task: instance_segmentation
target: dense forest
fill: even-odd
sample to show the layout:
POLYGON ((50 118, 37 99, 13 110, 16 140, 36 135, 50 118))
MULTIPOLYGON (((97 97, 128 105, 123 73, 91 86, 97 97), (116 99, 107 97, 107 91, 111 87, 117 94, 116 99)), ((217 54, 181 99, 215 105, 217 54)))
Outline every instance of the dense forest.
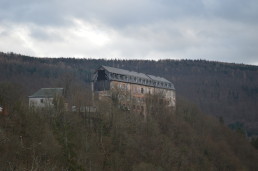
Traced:
POLYGON ((0 115, 0 170, 121 170, 131 170, 135 171, 146 170, 231 170, 258 170, 258 139, 254 139, 251 143, 247 140, 247 135, 257 135, 258 131, 257 100, 258 96, 258 66, 212 62, 200 60, 162 60, 158 61, 136 60, 77 59, 71 58, 36 58, 10 53, 0 53, 0 103, 8 108, 9 115, 0 115), (65 101, 76 106, 93 105, 90 90, 91 75, 99 65, 104 65, 127 69, 165 77, 174 83, 177 91, 177 103, 176 110, 172 110, 162 104, 157 103, 157 97, 151 95, 147 100, 147 116, 145 120, 139 115, 118 108, 117 100, 113 98, 110 102, 96 100, 94 103, 98 109, 96 113, 66 111, 63 103, 55 104, 54 108, 34 109, 29 109, 27 97, 42 87, 65 87, 65 101))
MULTIPOLYGON (((245 135, 240 130, 235 132, 231 130, 221 121, 209 115, 203 114, 195 105, 178 98, 176 112, 161 104, 157 103, 157 97, 153 96, 148 97, 147 104, 148 108, 147 113, 147 118, 143 119, 140 115, 135 114, 117 108, 117 100, 107 101, 94 101, 98 107, 97 113, 77 112, 73 112, 65 111, 63 105, 55 105, 54 108, 33 109, 29 109, 27 103, 22 100, 24 95, 22 90, 18 85, 8 84, 1 84, 1 88, 12 92, 11 96, 6 94, 1 97, 10 97, 11 103, 9 107, 12 111, 8 116, 0 115, 0 169, 8 171, 21 170, 59 170, 63 171, 92 170, 112 170, 145 171, 194 170, 258 170, 258 152, 246 139, 245 135)), ((92 97, 83 95, 79 92, 87 92, 88 88, 79 87, 72 82, 69 94, 79 103, 88 103, 92 97), (70 92, 76 92, 72 96, 70 92)))
POLYGON ((63 87, 67 89, 69 86, 69 82, 79 82, 86 85, 90 82, 92 74, 98 66, 103 65, 111 66, 160 76, 164 77, 175 84, 177 95, 190 101, 198 106, 205 113, 215 116, 223 121, 233 129, 241 129, 249 136, 258 136, 258 66, 205 61, 203 60, 161 60, 157 61, 143 60, 115 60, 93 59, 57 58, 38 58, 25 56, 12 53, 0 53, 0 82, 10 82, 18 84, 22 86, 27 97, 40 88, 45 87, 63 87))

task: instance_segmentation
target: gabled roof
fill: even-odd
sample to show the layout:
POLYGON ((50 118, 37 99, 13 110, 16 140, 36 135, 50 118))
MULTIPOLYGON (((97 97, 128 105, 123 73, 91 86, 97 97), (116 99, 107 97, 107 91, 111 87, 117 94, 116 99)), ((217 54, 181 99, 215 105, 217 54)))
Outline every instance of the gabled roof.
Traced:
POLYGON ((130 71, 122 69, 105 66, 102 66, 102 67, 111 73, 114 73, 124 75, 133 76, 142 78, 149 79, 147 75, 145 74, 132 71, 130 71))
POLYGON ((56 96, 62 96, 63 94, 63 90, 65 89, 61 88, 41 88, 41 89, 34 93, 33 95, 29 96, 29 98, 54 98, 56 96))
POLYGON ((152 80, 164 82, 168 83, 172 83, 166 79, 162 77, 155 76, 151 75, 148 75, 152 80))
POLYGON ((170 89, 175 89, 173 83, 162 77, 155 76, 142 73, 139 73, 134 71, 130 71, 122 69, 106 66, 100 66, 98 70, 104 69, 105 70, 109 72, 110 74, 107 75, 109 80, 115 80, 124 82, 128 82, 136 84, 140 84, 148 86, 152 86, 161 88, 170 89), (122 79, 113 75, 112 74, 115 74, 130 77, 128 78, 124 78, 122 79), (137 78, 136 81, 134 78, 137 78), (132 78, 130 78, 131 76, 132 78))

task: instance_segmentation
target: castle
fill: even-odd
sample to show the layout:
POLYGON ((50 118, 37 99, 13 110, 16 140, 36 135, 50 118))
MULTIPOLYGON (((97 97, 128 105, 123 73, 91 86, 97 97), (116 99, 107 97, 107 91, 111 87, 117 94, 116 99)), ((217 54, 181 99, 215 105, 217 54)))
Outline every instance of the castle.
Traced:
POLYGON ((93 85, 92 83, 93 92, 96 93, 99 99, 108 98, 116 98, 121 108, 134 111, 145 114, 146 110, 146 99, 145 99, 147 95, 158 95, 161 103, 165 104, 170 107, 175 107, 176 103, 176 92, 173 83, 164 78, 142 73, 116 68, 105 66, 100 66, 95 72, 93 76, 93 85))

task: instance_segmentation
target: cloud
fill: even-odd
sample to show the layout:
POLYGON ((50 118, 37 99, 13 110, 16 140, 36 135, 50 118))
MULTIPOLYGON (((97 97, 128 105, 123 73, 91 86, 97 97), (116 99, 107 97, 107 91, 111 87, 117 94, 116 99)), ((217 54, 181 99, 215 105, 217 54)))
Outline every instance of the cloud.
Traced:
POLYGON ((258 2, 254 0, 249 0, 245 1, 239 0, 191 0, 182 1, 178 0, 144 0, 140 1, 132 0, 96 0, 92 1, 78 0, 47 0, 43 1, 39 0, 16 0, 12 1, 2 0, 0 4, 0 51, 8 52, 13 51, 19 53, 37 56, 47 56, 108 58, 147 59, 166 59, 164 58, 183 59, 187 58, 194 59, 203 59, 252 64, 257 64, 258 60, 257 56, 258 36, 257 32, 258 28, 258 2))

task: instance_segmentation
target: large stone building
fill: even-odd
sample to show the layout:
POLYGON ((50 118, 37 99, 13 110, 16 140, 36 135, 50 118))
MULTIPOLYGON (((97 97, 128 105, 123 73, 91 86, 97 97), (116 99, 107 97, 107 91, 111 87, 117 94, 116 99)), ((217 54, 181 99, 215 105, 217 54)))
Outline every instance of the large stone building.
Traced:
POLYGON ((99 99, 116 97, 121 107, 125 109, 136 111, 140 112, 144 114, 146 110, 146 95, 157 95, 160 97, 160 101, 171 107, 175 107, 176 103, 176 94, 174 86, 171 82, 164 78, 142 73, 135 72, 106 66, 100 66, 95 72, 93 78, 93 91, 98 95, 99 99))

